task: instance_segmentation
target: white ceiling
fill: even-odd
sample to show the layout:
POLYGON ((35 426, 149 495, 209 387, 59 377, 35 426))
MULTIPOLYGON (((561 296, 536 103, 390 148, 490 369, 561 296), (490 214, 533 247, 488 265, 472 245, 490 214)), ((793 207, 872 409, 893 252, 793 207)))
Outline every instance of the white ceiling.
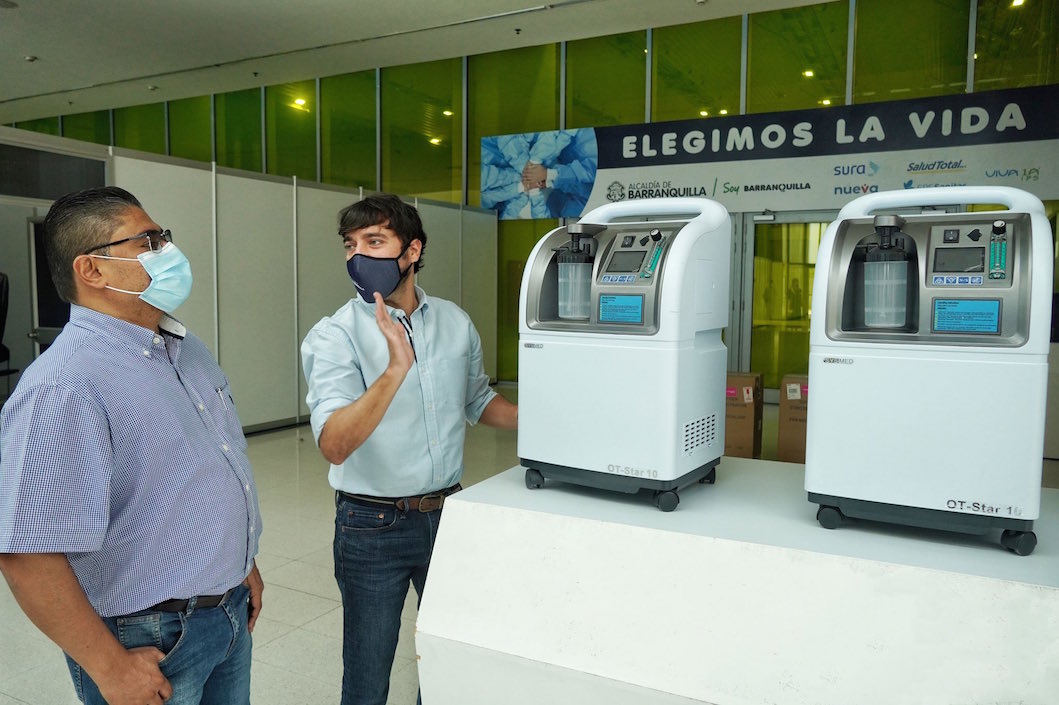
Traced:
POLYGON ((815 0, 555 0, 541 5, 532 0, 184 0, 0 0, 0 123, 169 100, 370 69, 618 33, 809 4, 815 0))

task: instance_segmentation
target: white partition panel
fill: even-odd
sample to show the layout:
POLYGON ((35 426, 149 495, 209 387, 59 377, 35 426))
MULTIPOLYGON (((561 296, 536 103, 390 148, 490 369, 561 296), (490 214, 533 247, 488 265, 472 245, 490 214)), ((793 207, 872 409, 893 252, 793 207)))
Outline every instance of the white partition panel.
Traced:
MULTIPOLYGON (((31 224, 33 220, 41 218, 47 213, 48 206, 34 207, 30 199, 0 199, 0 272, 6 273, 9 279, 9 305, 6 326, 2 341, 10 351, 10 368, 24 370, 32 362, 34 350, 32 340, 27 337, 32 328, 32 291, 30 253, 31 224)), ((9 388, 14 389, 20 375, 13 375, 8 379, 0 379, 0 400, 9 388)))
POLYGON ((461 306, 468 312, 475 324, 481 337, 485 370, 491 379, 497 379, 496 359, 497 355, 497 220, 495 211, 464 208, 461 213, 462 223, 461 286, 461 306))
MULTIPOLYGON (((298 330, 297 343, 299 347, 306 334, 322 317, 331 315, 356 293, 345 267, 344 252, 337 230, 339 211, 359 199, 359 193, 314 185, 309 186, 299 183, 297 189, 297 239, 298 277, 297 300, 298 330)), ((299 359, 298 386, 299 414, 305 422, 309 413, 305 400, 307 390, 299 359)))
POLYGON ((219 333, 219 359, 230 380, 242 424, 252 430, 288 422, 296 418, 298 408, 297 353, 294 296, 294 191, 290 180, 271 179, 257 175, 250 177, 218 170, 216 188, 217 198, 219 333))
POLYGON ((192 295, 174 314, 186 327, 200 337, 216 356, 218 350, 216 336, 216 305, 215 256, 213 232, 213 176, 210 165, 196 162, 146 158, 138 153, 134 156, 115 149, 112 171, 112 183, 127 190, 137 197, 150 217, 162 227, 172 230, 175 243, 190 261, 193 275, 192 295))
POLYGON ((419 200, 418 209, 427 237, 427 246, 424 254, 422 270, 416 275, 418 283, 429 295, 447 299, 460 305, 461 227, 460 211, 457 206, 436 204, 419 200))

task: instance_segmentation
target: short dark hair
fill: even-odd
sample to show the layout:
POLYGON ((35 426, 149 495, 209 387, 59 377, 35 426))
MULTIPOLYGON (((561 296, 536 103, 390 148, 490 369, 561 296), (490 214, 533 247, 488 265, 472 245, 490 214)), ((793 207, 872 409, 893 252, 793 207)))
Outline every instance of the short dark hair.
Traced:
POLYGON ((143 208, 137 198, 127 191, 118 187, 111 186, 88 189, 62 196, 53 203, 44 220, 45 248, 48 265, 57 292, 62 300, 76 303, 76 290, 73 273, 73 260, 94 247, 108 243, 113 233, 121 224, 122 215, 130 208, 143 208))
POLYGON ((400 237, 403 250, 414 240, 420 240, 421 246, 420 259, 414 264, 414 271, 418 272, 423 266, 423 256, 427 242, 427 236, 423 228, 421 219, 415 207, 402 201, 397 195, 383 193, 369 196, 343 209, 339 214, 339 236, 344 238, 347 233, 370 226, 384 224, 400 237))

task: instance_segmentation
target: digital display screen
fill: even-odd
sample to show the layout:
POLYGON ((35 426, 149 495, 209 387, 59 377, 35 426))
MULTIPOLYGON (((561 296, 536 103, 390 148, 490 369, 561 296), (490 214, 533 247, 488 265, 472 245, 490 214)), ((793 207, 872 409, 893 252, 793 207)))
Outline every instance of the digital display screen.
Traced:
POLYGON ((933 303, 933 331, 939 333, 961 333, 998 334, 1000 330, 1000 299, 935 299, 933 303))
POLYGON ((613 253, 608 266, 605 271, 610 272, 635 272, 639 270, 646 255, 646 251, 617 251, 613 253))
POLYGON ((985 272, 985 247, 958 247, 956 248, 939 248, 935 250, 934 265, 933 271, 943 273, 954 273, 985 272))
POLYGON ((610 294, 600 295, 599 312, 599 323, 643 324, 643 319, 644 296, 640 295, 610 294))

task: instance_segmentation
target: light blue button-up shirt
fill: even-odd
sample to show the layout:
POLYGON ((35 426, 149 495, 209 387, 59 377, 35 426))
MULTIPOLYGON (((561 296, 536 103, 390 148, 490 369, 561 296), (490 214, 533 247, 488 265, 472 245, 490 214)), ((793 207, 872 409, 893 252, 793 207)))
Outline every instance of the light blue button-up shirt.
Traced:
MULTIPOLYGON (((448 487, 459 481, 463 471, 463 448, 467 422, 476 424, 486 406, 496 396, 483 369, 481 341, 468 315, 451 301, 429 297, 417 286, 418 305, 409 320, 416 359, 377 428, 342 464, 330 466, 329 480, 333 488, 350 493, 382 497, 413 496, 448 487)), ((330 414, 358 399, 383 374, 389 363, 389 350, 375 318, 375 306, 357 297, 315 325, 301 345, 303 368, 308 385, 307 404, 311 412, 311 424, 317 442, 330 414)), ((404 318, 403 310, 388 308, 392 318, 404 318)))
POLYGON ((69 323, 48 350, 29 366, 0 415, 0 553, 65 553, 92 606, 103 616, 127 615, 166 600, 221 593, 243 581, 253 566, 261 528, 256 490, 243 436, 226 377, 204 344, 173 319, 163 318, 161 333, 73 304, 69 323))

